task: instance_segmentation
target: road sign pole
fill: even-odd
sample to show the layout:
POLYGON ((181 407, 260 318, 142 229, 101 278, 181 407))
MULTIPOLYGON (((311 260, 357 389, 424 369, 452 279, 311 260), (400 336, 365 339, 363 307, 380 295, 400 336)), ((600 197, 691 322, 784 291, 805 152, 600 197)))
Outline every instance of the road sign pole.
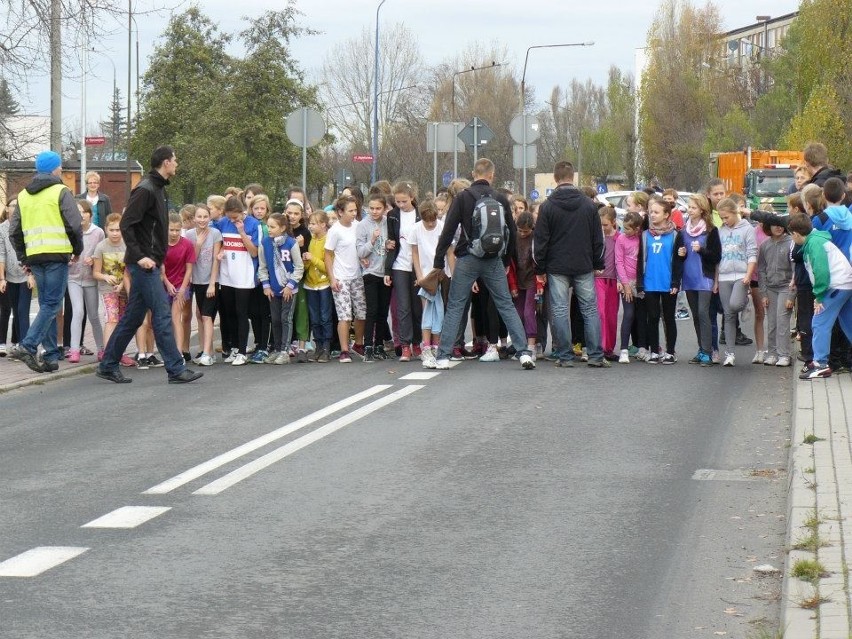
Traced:
POLYGON ((458 146, 457 137, 459 133, 458 125, 457 121, 453 123, 454 133, 454 139, 453 162, 453 173, 454 179, 458 177, 458 146))
POLYGON ((527 157, 526 153, 527 147, 527 116, 525 110, 522 112, 523 118, 523 126, 522 149, 523 160, 522 161, 522 194, 525 199, 527 196, 527 157))
POLYGON ((307 161, 308 117, 307 108, 302 107, 303 131, 302 158, 302 188, 306 198, 307 198, 307 161))
POLYGON ((478 123, 478 117, 473 117, 473 139, 474 161, 474 166, 478 161, 479 134, 478 131, 479 126, 478 123))
POLYGON ((433 124, 433 194, 437 193, 438 158, 438 121, 433 124))

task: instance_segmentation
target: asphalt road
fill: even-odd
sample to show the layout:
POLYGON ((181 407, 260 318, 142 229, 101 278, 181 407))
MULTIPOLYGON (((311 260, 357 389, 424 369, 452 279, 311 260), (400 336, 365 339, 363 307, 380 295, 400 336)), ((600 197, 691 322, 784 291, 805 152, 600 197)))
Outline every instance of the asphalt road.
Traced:
POLYGON ((532 373, 515 364, 468 362, 424 380, 401 380, 409 372, 423 372, 418 363, 381 364, 215 367, 196 385, 167 385, 163 369, 133 372, 134 384, 122 387, 85 376, 16 391, 0 397, 0 563, 39 546, 88 550, 33 577, 0 576, 0 636, 5 638, 208 637, 584 638, 749 636, 761 628, 773 628, 779 614, 780 577, 756 577, 755 564, 783 565, 786 466, 792 372, 744 364, 732 369, 632 364, 607 370, 557 369, 545 361, 532 373), (170 508, 133 529, 80 527, 124 506, 170 508), (279 435, 203 474, 166 481, 276 429, 279 435), (287 425, 368 388, 374 394, 290 433, 287 425), (254 474, 229 474, 259 458, 254 474))

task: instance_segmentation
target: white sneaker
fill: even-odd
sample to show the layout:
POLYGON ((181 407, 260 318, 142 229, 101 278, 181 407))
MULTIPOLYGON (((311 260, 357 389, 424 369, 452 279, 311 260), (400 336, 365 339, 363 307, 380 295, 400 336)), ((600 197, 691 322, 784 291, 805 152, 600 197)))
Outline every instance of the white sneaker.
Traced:
POLYGON ((290 353, 286 350, 285 350, 278 353, 273 363, 275 365, 285 365, 290 364, 291 360, 290 353))
POLYGON ((583 347, 581 352, 580 361, 583 362, 588 362, 589 360, 588 351, 587 353, 587 348, 583 347))
POLYGON ((777 362, 775 364, 776 367, 787 367, 791 366, 791 357, 783 356, 778 358, 777 362))
POLYGON ((722 365, 726 367, 733 367, 735 364, 735 357, 734 353, 726 353, 722 365))
POLYGON ((238 352, 233 358, 231 362, 231 366, 242 366, 247 364, 247 356, 238 352))
POLYGON ((427 347, 422 349, 421 355, 420 359, 423 367, 429 369, 434 369, 436 366, 436 359, 434 354, 431 348, 427 347))
POLYGON ((630 363, 629 352, 627 349, 621 349, 620 354, 618 362, 622 364, 628 364, 630 363))
POLYGON ((522 368, 526 370, 530 370, 535 369, 535 362, 529 353, 524 353, 519 358, 522 368))
POLYGON ((650 352, 643 347, 639 349, 636 355, 636 359, 640 361, 647 362, 650 358, 650 352))
POLYGON ((766 356, 766 351, 757 350, 752 360, 752 364, 763 364, 766 356))
POLYGON ((768 366, 775 366, 778 360, 778 357, 773 354, 770 354, 765 357, 764 358, 762 364, 768 366))
POLYGON ((213 358, 209 354, 203 353, 198 359, 198 365, 203 366, 212 366, 214 362, 213 358))
POLYGON ((233 363, 235 358, 239 353, 238 349, 236 348, 232 348, 229 354, 224 358, 223 362, 227 364, 231 364, 233 363))
POLYGON ((499 353, 495 345, 489 344, 486 353, 479 358, 479 362, 496 362, 500 361, 499 353))
POLYGON ((450 367, 450 363, 449 359, 444 358, 440 359, 436 359, 435 368, 438 370, 448 370, 450 367))

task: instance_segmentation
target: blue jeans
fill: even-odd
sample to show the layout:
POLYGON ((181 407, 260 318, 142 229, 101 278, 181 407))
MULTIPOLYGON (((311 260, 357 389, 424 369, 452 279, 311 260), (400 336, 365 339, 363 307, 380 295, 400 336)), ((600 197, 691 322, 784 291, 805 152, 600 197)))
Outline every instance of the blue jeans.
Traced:
POLYGON ((160 277, 160 268, 147 271, 135 264, 128 264, 126 268, 130 276, 131 286, 127 307, 105 348, 104 356, 99 368, 103 372, 118 371, 119 361, 137 330, 142 324, 148 310, 152 311, 152 326, 157 346, 169 376, 179 375, 185 368, 184 359, 177 347, 172 329, 171 309, 165 289, 160 277))
POLYGON ((551 311, 551 323, 553 335, 553 356, 559 361, 569 361, 574 359, 570 321, 570 288, 574 289, 584 324, 586 348, 590 361, 600 361, 603 357, 600 321, 597 311, 597 302, 593 271, 582 275, 569 275, 547 274, 547 287, 551 311))
POLYGON ((21 341, 21 346, 31 353, 35 354, 40 343, 44 348, 44 360, 50 362, 59 361, 59 351, 57 345, 57 329, 56 316, 59 311, 64 300, 67 282, 68 268, 67 262, 49 262, 30 265, 30 270, 35 280, 38 291, 39 310, 26 335, 21 341))
POLYGON ((310 324, 314 339, 318 346, 328 347, 331 340, 333 331, 332 320, 332 307, 333 299, 331 288, 317 290, 305 289, 306 291, 310 324))
POLYGON ((835 322, 839 322, 841 328, 848 339, 852 340, 852 290, 828 289, 823 299, 823 311, 813 316, 812 325, 813 360, 823 365, 827 364, 829 357, 831 343, 832 331, 835 322))
POLYGON ((532 354, 527 345, 525 330, 509 293, 505 269, 500 258, 479 258, 472 255, 465 255, 457 259, 450 286, 446 311, 442 328, 440 345, 436 359, 447 359, 455 343, 468 301, 471 295, 471 286, 480 277, 490 293, 498 313, 507 327, 513 345, 519 354, 532 354))

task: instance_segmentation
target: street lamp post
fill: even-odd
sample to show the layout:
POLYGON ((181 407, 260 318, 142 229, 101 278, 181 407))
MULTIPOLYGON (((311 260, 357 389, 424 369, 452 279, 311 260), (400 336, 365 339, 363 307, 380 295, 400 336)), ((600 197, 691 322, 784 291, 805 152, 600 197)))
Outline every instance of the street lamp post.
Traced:
MULTIPOLYGON (((455 72, 452 77, 452 118, 454 125, 454 133, 458 136, 459 131, 455 129, 456 115, 456 77, 461 74, 468 73, 480 70, 489 69, 503 66, 507 63, 497 63, 494 60, 490 65, 486 65, 478 67, 471 66, 470 68, 455 72)), ((458 170, 458 151, 456 147, 454 147, 453 168, 453 177, 456 179, 458 170)))
POLYGON ((373 114, 372 151, 371 183, 375 183, 377 179, 378 132, 378 100, 379 90, 378 86, 379 82, 379 12, 386 0, 381 0, 377 7, 376 14, 375 46, 374 51, 375 60, 374 71, 374 95, 373 114))
POLYGON ((125 197, 125 205, 129 202, 131 187, 130 143, 131 137, 131 100, 132 46, 132 27, 133 15, 132 0, 128 0, 128 47, 127 70, 127 111, 126 158, 125 162, 126 174, 125 197))
POLYGON ((525 102, 525 76, 527 68, 530 51, 534 49, 593 46, 595 43, 591 41, 589 42, 567 43, 544 45, 537 45, 531 46, 527 49, 520 87, 520 103, 521 113, 523 117, 522 158, 522 191, 526 198, 527 159, 526 152, 527 141, 526 140, 527 124, 526 120, 527 118, 525 102))
MULTIPOLYGON (((756 15, 756 20, 763 23, 764 28, 761 52, 760 55, 762 60, 768 48, 768 22, 773 18, 768 15, 756 15)), ((767 73, 764 66, 762 82, 764 91, 766 91, 767 85, 767 73)))

